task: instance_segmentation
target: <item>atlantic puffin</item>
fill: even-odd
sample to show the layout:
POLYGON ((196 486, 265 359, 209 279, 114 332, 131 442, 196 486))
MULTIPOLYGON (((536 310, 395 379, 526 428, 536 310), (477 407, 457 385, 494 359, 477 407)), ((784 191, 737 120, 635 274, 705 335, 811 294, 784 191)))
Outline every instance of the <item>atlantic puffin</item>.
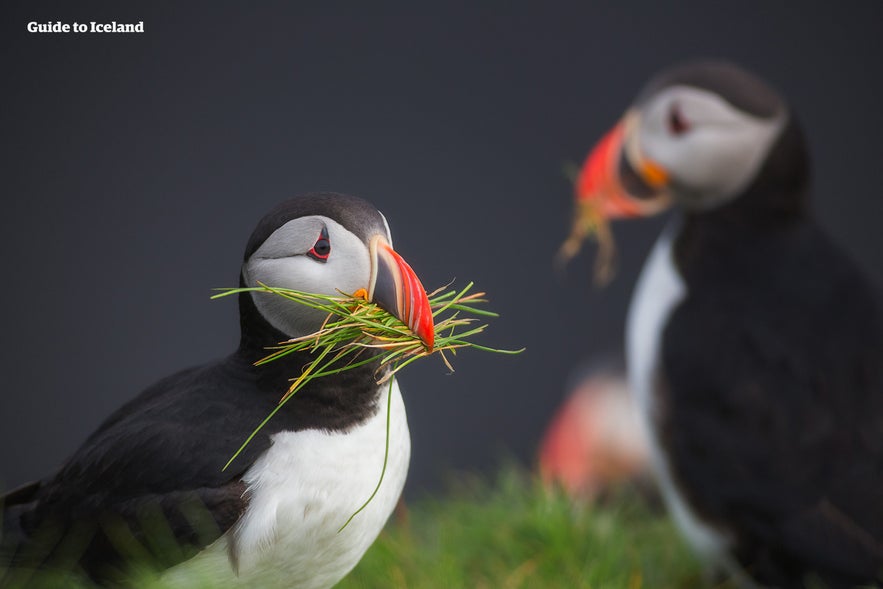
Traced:
POLYGON ((651 79, 618 124, 591 151, 576 181, 577 214, 619 218, 651 215, 672 206, 676 211, 648 258, 635 289, 627 321, 626 342, 629 379, 651 438, 651 461, 669 511, 690 546, 745 587, 803 588, 819 581, 830 588, 883 584, 883 293, 821 229, 811 210, 808 150, 797 117, 781 95, 752 73, 725 61, 698 61, 671 67, 651 79))
POLYGON ((538 464, 540 477, 547 486, 558 485, 578 504, 603 499, 610 490, 629 482, 641 490, 649 468, 646 436, 620 362, 605 362, 584 369, 547 426, 538 450, 538 464))
MULTIPOLYGON (((103 583, 117 583, 133 556, 166 570, 162 580, 170 586, 186 586, 195 579, 216 586, 325 588, 334 585, 355 566, 379 533, 400 497, 409 465, 410 435, 398 383, 380 385, 377 363, 314 380, 292 397, 225 471, 224 465, 259 423, 270 414, 309 358, 297 353, 258 367, 254 364, 275 344, 319 330, 325 314, 268 293, 249 292, 238 295, 241 337, 237 350, 221 360, 187 369, 160 380, 111 415, 53 475, 3 497, 3 546, 11 584, 28 579, 29 569, 70 569, 103 583), (378 494, 343 530, 339 529, 372 493, 383 467, 389 397, 390 423, 389 461, 378 494)), ((314 193, 284 201, 263 217, 248 240, 239 279, 242 286, 270 285, 332 295, 359 291, 408 325, 431 349, 434 331, 428 298, 412 268, 393 249, 387 220, 376 208, 361 198, 331 193, 314 193)))

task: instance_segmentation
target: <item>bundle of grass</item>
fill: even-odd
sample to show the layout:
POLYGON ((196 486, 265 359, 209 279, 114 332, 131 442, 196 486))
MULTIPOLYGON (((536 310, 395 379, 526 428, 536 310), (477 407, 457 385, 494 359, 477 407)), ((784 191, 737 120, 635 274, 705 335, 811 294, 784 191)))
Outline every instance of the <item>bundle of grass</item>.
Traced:
POLYGON ((597 242, 598 246, 594 267, 594 283, 600 286, 607 285, 614 276, 616 252, 615 243, 608 219, 594 201, 578 201, 575 205, 570 234, 560 248, 557 255, 558 264, 562 267, 578 254, 584 241, 591 238, 597 242))
MULTIPOLYGON (((483 292, 472 292, 473 282, 459 291, 442 287, 428 295, 434 323, 434 341, 429 346, 400 320, 375 303, 369 302, 366 291, 331 296, 269 286, 262 284, 256 287, 224 289, 212 298, 218 298, 245 292, 260 292, 269 293, 327 313, 327 317, 319 330, 314 333, 286 341, 270 349, 267 356, 258 361, 257 365, 269 363, 295 352, 308 352, 311 359, 298 375, 292 375, 291 384, 276 407, 256 428, 229 460, 225 468, 230 465, 252 439, 297 392, 310 381, 373 363, 378 365, 376 372, 378 384, 389 382, 388 397, 392 394, 392 378, 401 370, 415 361, 437 354, 449 371, 454 371, 450 358, 463 348, 506 354, 517 354, 524 351, 496 349, 474 343, 469 339, 484 331, 488 325, 479 323, 478 317, 498 317, 496 313, 476 307, 488 302, 483 292)), ((339 529, 345 528, 372 500, 382 484, 389 453, 389 411, 392 403, 387 402, 387 429, 384 463, 377 485, 371 495, 339 529)))
MULTIPOLYGON (((564 168, 564 173, 573 184, 575 197, 570 233, 557 252, 556 259, 558 266, 562 268, 579 253, 585 239, 594 239, 598 245, 594 268, 594 281, 596 285, 604 286, 610 282, 614 276, 616 252, 615 242, 610 226, 609 216, 603 205, 604 199, 597 197, 610 192, 612 185, 610 180, 612 171, 598 168, 604 165, 598 160, 587 159, 582 169, 573 163, 568 163, 564 168), (592 176, 586 172, 590 169, 597 175, 592 176), (595 178, 602 178, 599 183, 595 178)), ((610 149, 605 145, 602 149, 610 149)))

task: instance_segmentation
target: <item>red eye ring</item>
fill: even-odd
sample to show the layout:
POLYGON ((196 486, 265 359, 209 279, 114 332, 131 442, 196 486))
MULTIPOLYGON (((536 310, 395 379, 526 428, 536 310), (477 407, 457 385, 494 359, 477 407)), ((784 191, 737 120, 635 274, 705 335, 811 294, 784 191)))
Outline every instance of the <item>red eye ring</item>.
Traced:
POLYGON ((319 262, 326 262, 330 256, 331 250, 331 246, 327 230, 327 228, 323 227, 317 240, 310 250, 308 251, 306 255, 319 262))

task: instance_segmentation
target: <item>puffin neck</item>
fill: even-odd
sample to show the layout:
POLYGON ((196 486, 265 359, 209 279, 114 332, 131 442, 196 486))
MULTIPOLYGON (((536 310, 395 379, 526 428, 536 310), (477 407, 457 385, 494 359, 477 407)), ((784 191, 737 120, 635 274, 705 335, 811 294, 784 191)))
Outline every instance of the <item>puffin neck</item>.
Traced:
MULTIPOLYGON (((311 381, 301 388, 286 406, 286 411, 313 413, 317 411, 329 418, 339 413, 340 423, 333 419, 324 426, 328 429, 342 429, 372 414, 376 408, 380 389, 377 384, 379 377, 377 363, 368 364, 311 381)), ((266 349, 290 338, 267 322, 257 309, 250 294, 246 292, 239 294, 241 336, 236 358, 253 376, 261 391, 281 398, 290 386, 292 381, 314 357, 307 352, 295 352, 261 366, 254 366, 255 362, 271 353, 266 349)), ((361 353, 377 353, 367 349, 361 353)))
MULTIPOLYGON (((272 346, 289 339, 284 333, 270 324, 259 312, 254 302, 250 292, 242 292, 238 294, 239 300, 240 338, 239 353, 251 362, 255 362, 269 354, 267 347, 272 346)), ((240 288, 246 288, 244 280, 240 275, 240 288)))

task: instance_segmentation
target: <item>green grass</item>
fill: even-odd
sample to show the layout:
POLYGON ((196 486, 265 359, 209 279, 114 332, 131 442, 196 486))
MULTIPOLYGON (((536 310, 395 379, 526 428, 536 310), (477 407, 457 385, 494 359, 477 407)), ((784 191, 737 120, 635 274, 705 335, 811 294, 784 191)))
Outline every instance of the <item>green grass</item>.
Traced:
MULTIPOLYGON (((336 587, 340 589, 443 589, 456 588, 495 589, 542 588, 605 589, 693 589, 704 586, 700 568, 665 515, 649 506, 636 492, 625 487, 597 506, 575 505, 561 492, 546 490, 537 480, 511 467, 491 481, 474 476, 460 477, 455 487, 441 496, 426 496, 399 510, 353 572, 336 587)), ((39 574, 33 586, 87 588, 92 586, 78 579, 51 574, 39 574)), ((160 589, 164 586, 153 572, 145 571, 135 576, 132 587, 160 589)), ((187 587, 212 587, 196 576, 187 587)))
POLYGON ((700 568, 667 518, 647 505, 635 492, 623 488, 599 506, 576 506, 561 492, 545 490, 538 482, 510 468, 491 483, 471 479, 442 499, 427 497, 410 505, 404 513, 397 514, 351 575, 337 586, 342 589, 393 588, 550 588, 635 589, 695 588, 703 585, 700 568))

